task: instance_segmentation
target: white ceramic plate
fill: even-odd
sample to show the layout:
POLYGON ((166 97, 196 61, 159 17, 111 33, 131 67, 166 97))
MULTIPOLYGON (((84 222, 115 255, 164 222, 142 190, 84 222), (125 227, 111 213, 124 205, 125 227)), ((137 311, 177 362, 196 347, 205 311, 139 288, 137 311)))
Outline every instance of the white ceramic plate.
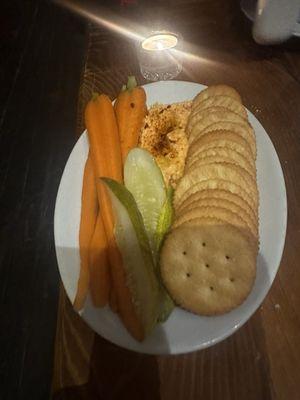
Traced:
MULTIPOLYGON (((249 119, 256 132, 257 142, 257 172, 260 197, 260 248, 257 267, 257 275, 254 287, 250 295, 242 305, 231 312, 219 317, 199 317, 178 308, 174 310, 167 322, 158 326, 152 334, 142 344, 135 341, 127 332, 117 316, 107 307, 103 309, 95 309, 88 298, 84 309, 81 313, 82 317, 93 330, 108 340, 122 347, 139 352, 154 354, 175 354, 193 351, 210 346, 224 339, 241 327, 257 309, 264 299, 270 288, 279 266, 283 250, 285 239, 287 215, 287 205, 284 178, 278 157, 271 141, 265 130, 256 118, 249 111, 249 119)), ((77 142, 66 164, 59 188, 56 203, 54 223, 56 253, 61 277, 68 296, 72 303, 75 297, 80 265, 78 243, 78 238, 81 204, 81 195, 83 172, 88 152, 88 140, 85 132, 77 142)), ((177 81, 166 81, 145 85, 148 106, 156 102, 165 103, 177 102, 191 99, 206 86, 194 83, 177 81)))

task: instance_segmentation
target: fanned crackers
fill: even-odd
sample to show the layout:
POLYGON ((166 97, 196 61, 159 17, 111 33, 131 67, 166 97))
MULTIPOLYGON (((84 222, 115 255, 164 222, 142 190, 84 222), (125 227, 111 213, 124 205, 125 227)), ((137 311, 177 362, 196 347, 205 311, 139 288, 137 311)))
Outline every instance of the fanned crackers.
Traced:
POLYGON ((258 192, 256 178, 256 143, 254 131, 249 123, 246 110, 242 104, 240 96, 234 89, 224 85, 217 85, 208 88, 198 94, 194 100, 186 131, 189 144, 185 166, 185 172, 175 191, 174 198, 175 218, 171 231, 166 238, 161 253, 161 272, 163 280, 170 294, 179 305, 188 310, 201 315, 218 315, 229 311, 241 304, 251 291, 256 276, 256 261, 258 249, 258 192))

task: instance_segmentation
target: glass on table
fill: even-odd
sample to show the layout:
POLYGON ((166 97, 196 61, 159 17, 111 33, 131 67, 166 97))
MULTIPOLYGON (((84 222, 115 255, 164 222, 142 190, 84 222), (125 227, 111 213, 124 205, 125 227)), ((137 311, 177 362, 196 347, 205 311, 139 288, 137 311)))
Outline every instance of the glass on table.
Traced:
POLYGON ((139 63, 141 72, 145 79, 153 81, 173 79, 182 71, 182 62, 180 54, 180 45, 181 39, 178 34, 164 31, 157 31, 151 33, 148 37, 139 42, 137 50, 139 63))

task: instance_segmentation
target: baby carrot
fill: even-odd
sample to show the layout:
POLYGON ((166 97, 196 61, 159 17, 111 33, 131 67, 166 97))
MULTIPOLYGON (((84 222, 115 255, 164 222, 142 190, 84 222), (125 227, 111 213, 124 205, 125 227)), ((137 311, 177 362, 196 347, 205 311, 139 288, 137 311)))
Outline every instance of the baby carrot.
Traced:
POLYGON ((89 250, 89 257, 90 279, 90 288, 91 296, 93 303, 96 307, 101 307, 105 306, 108 302, 110 290, 110 282, 109 267, 107 249, 107 240, 106 235, 103 224, 101 213, 99 211, 96 224, 90 245, 89 250))
POLYGON ((85 166, 83 178, 81 206, 81 213, 79 235, 80 261, 81 263, 77 291, 73 306, 75 310, 79 310, 83 307, 89 287, 89 282, 90 278, 89 273, 89 247, 95 226, 98 210, 97 193, 91 157, 88 156, 85 166))
POLYGON ((134 77, 130 75, 126 87, 125 85, 117 98, 114 105, 118 124, 123 164, 125 162, 127 155, 130 150, 138 145, 139 136, 142 126, 143 120, 147 112, 146 103, 146 95, 144 89, 138 86, 134 77))

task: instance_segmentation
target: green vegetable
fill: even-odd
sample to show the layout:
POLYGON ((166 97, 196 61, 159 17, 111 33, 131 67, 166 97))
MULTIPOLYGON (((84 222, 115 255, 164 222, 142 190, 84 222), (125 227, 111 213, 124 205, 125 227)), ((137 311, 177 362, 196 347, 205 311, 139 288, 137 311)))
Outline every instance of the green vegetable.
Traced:
MULTIPOLYGON (((141 318, 145 318, 144 313, 151 313, 149 321, 143 323, 149 327, 148 332, 154 327, 154 317, 156 322, 164 322, 168 317, 174 308, 174 303, 165 289, 160 276, 159 259, 159 251, 164 237, 171 225, 173 217, 173 209, 172 204, 173 188, 166 189, 161 171, 151 154, 145 150, 138 148, 134 148, 128 154, 124 168, 124 180, 127 190, 122 186, 111 180, 105 180, 125 210, 126 219, 122 213, 117 215, 116 239, 121 250, 129 276, 138 276, 133 283, 131 278, 129 284, 134 299, 137 299, 139 306, 138 312, 141 318), (143 286, 148 285, 143 279, 147 279, 147 275, 140 277, 138 271, 140 265, 148 270, 152 268, 151 280, 155 279, 156 285, 155 290, 148 289, 147 293, 143 293, 143 286), (136 251, 136 247, 140 247, 142 256, 136 251), (136 235, 131 234, 133 229, 136 235), (129 217, 131 224, 127 223, 129 217), (146 302, 148 300, 149 312, 146 302)), ((120 204, 117 204, 117 209, 121 210, 120 204)), ((152 282, 150 287, 154 287, 152 282)))
POLYGON ((160 309, 158 317, 157 322, 162 323, 166 321, 172 312, 175 306, 175 305, 172 299, 164 288, 161 288, 160 303, 160 309))
POLYGON ((109 178, 101 178, 107 186, 111 198, 116 221, 115 232, 116 240, 122 254, 128 280, 127 283, 132 295, 134 305, 143 325, 146 336, 150 333, 158 321, 161 310, 161 289, 156 274, 148 238, 145 229, 142 216, 132 195, 124 186, 109 178))
POLYGON ((173 310, 175 306, 173 301, 164 287, 160 276, 159 259, 159 252, 164 238, 172 223, 173 219, 173 208, 172 204, 174 191, 172 187, 167 188, 167 197, 165 202, 162 208, 161 213, 159 218, 155 235, 156 244, 157 262, 157 272, 159 276, 161 296, 160 294, 160 314, 159 312, 158 322, 165 322, 173 310))
POLYGON ((135 76, 128 76, 128 80, 126 85, 123 85, 121 91, 125 91, 127 90, 132 91, 136 86, 137 88, 137 82, 135 76))
POLYGON ((174 191, 172 187, 167 188, 167 194, 166 199, 161 211, 158 221, 155 234, 155 243, 156 253, 159 254, 159 251, 164 237, 171 225, 173 220, 173 213, 174 215, 172 203, 173 197, 173 193, 174 191))
POLYGON ((160 169, 157 165, 154 159, 148 151, 138 148, 134 148, 128 153, 124 168, 124 181, 127 188, 132 194, 142 215, 144 223, 154 257, 156 257, 157 251, 157 243, 156 234, 158 222, 161 214, 161 211, 166 200, 166 190, 164 180, 160 169))
POLYGON ((149 152, 139 148, 135 148, 130 151, 127 157, 124 169, 124 177, 125 185, 133 195, 141 212, 152 250, 156 273, 160 288, 160 309, 158 322, 163 322, 168 318, 174 307, 174 303, 168 294, 163 285, 160 274, 159 262, 159 251, 164 237, 172 222, 173 216, 173 209, 172 204, 173 188, 166 189, 163 177, 161 171, 156 162, 149 152))

